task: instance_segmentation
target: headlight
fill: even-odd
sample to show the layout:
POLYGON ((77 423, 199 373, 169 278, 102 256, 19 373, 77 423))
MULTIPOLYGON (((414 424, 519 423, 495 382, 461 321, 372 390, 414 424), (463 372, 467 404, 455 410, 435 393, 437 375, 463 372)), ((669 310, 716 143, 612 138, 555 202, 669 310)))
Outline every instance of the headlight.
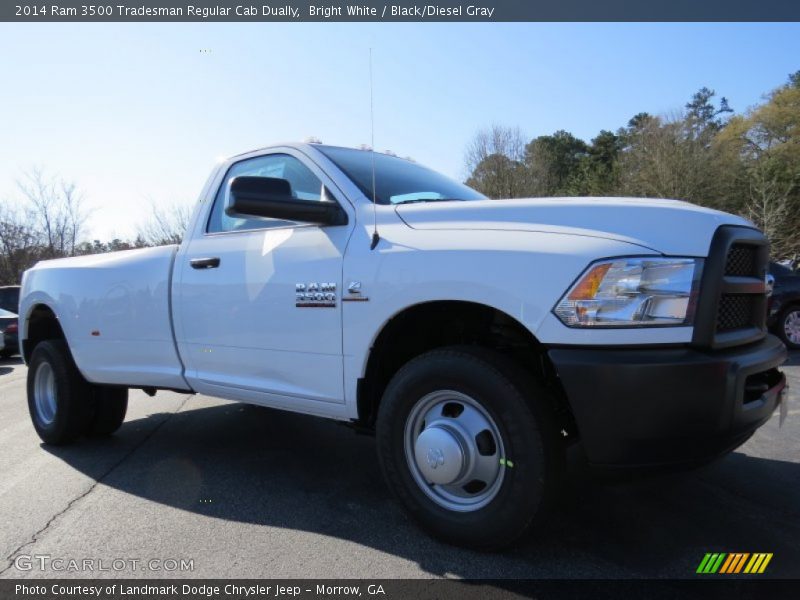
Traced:
POLYGON ((608 327, 683 326, 692 324, 703 259, 680 258, 634 257, 605 260, 592 264, 555 306, 554 313, 566 325, 572 327, 608 327))

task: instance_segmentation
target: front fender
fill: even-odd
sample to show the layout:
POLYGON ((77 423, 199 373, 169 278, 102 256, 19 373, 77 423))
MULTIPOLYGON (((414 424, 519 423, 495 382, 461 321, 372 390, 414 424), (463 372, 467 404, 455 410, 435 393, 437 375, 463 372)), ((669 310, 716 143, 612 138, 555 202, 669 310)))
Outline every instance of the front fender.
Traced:
POLYGON ((386 227, 381 232, 381 242, 374 251, 369 251, 369 245, 357 238, 352 241, 345 262, 343 288, 343 341, 346 397, 349 406, 355 406, 357 380, 365 375, 370 351, 382 329, 391 319, 412 306, 434 301, 464 301, 493 308, 516 320, 542 342, 540 334, 553 306, 569 286, 589 264, 598 258, 621 255, 644 255, 657 253, 629 243, 586 236, 514 231, 493 232, 465 231, 420 231, 386 227), (362 282, 362 301, 347 302, 347 288, 352 281, 362 282))

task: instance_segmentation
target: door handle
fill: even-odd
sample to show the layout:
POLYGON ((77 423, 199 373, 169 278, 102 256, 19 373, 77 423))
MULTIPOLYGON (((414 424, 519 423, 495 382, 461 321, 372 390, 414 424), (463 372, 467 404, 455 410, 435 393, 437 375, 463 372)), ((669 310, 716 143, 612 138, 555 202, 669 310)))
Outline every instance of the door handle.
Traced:
POLYGON ((210 257, 208 258, 199 258, 191 259, 190 262, 191 267, 195 269, 206 269, 215 268, 219 267, 221 261, 219 257, 210 257))

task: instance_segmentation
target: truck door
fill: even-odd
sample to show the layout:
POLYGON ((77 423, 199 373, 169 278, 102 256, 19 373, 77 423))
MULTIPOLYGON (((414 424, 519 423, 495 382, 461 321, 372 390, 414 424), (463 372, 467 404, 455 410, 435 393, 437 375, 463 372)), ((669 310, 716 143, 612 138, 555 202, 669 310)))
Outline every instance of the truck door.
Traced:
POLYGON ((233 399, 324 414, 331 409, 330 403, 343 404, 341 297, 343 255, 354 222, 351 215, 346 226, 323 226, 268 219, 244 219, 227 216, 224 210, 229 180, 240 175, 284 178, 290 183, 293 196, 300 199, 330 199, 339 201, 345 210, 351 210, 346 200, 334 196, 326 176, 303 155, 292 148, 235 162, 224 176, 201 231, 199 224, 185 250, 178 255, 175 271, 174 298, 175 325, 179 348, 186 367, 186 378, 197 392, 233 399), (322 301, 300 302, 297 295, 298 290, 320 290, 322 301))

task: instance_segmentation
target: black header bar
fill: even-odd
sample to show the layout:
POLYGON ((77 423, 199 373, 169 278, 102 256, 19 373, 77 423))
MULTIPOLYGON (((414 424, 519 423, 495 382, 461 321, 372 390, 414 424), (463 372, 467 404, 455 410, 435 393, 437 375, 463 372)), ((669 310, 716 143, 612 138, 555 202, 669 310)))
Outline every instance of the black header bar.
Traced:
POLYGON ((13 22, 468 22, 779 22, 800 21, 800 2, 793 0, 469 0, 439 0, 432 2, 401 0, 317 0, 261 0, 250 2, 196 0, 189 2, 181 0, 109 0, 92 4, 90 0, 62 0, 38 1, 4 0, 0 4, 0 21, 13 22))
POLYGON ((679 600, 711 600, 717 598, 727 600, 796 599, 798 580, 774 580, 746 577, 697 576, 686 580, 404 580, 400 579, 380 580, 286 580, 136 579, 66 579, 60 580, 12 579, 0 580, 0 596, 5 600, 406 600, 518 600, 524 598, 549 600, 590 598, 594 600, 616 599, 679 600))

